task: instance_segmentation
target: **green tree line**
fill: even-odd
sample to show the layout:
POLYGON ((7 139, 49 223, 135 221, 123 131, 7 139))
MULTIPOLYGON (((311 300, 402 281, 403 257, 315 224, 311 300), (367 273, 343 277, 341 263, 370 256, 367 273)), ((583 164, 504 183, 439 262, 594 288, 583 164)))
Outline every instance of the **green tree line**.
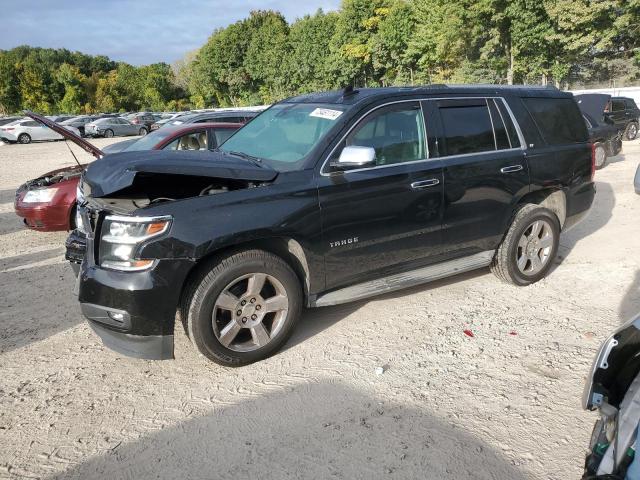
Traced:
POLYGON ((247 18, 215 31, 201 48, 171 66, 163 63, 136 67, 100 56, 90 56, 70 51, 21 47, 0 53, 0 110, 9 111, 27 108, 45 112, 63 111, 73 113, 95 111, 180 109, 270 103, 297 93, 353 86, 379 86, 436 83, 499 83, 554 84, 559 87, 624 85, 640 81, 640 0, 343 0, 340 10, 333 12, 318 11, 290 23, 277 11, 253 11, 247 18))

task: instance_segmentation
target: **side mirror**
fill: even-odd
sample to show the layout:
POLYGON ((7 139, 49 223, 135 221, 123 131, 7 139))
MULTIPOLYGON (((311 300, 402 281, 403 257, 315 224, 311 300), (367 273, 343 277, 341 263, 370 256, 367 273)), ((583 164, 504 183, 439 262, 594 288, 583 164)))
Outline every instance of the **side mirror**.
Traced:
POLYGON ((338 160, 330 163, 331 167, 342 170, 372 166, 376 164, 376 156, 375 149, 371 147, 361 146, 346 146, 342 150, 338 160))

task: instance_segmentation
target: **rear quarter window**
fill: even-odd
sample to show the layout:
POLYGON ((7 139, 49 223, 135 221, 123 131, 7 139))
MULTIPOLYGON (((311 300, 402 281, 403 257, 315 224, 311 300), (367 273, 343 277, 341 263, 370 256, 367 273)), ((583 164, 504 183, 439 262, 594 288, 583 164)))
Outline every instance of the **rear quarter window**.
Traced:
POLYGON ((533 118, 545 141, 550 145, 561 145, 588 142, 588 135, 584 120, 574 100, 566 98, 524 98, 523 100, 526 106, 533 118))

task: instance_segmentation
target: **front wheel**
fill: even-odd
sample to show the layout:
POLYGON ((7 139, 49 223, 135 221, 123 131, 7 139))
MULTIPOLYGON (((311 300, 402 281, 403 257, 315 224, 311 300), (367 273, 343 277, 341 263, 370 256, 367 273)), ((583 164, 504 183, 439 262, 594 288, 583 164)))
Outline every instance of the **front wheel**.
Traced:
POLYGON ((624 135, 627 140, 633 140, 637 137, 639 128, 637 123, 633 122, 629 124, 628 124, 625 130, 625 134, 624 135))
POLYGON ((139 131, 139 135, 142 136, 148 135, 146 134, 148 133, 146 128, 141 128, 139 131))
POLYGON ((181 313, 182 318, 186 320, 187 333, 200 352, 210 360, 225 366, 242 366, 268 357, 281 348, 290 336, 300 316, 302 307, 302 292, 298 278, 291 268, 280 258, 268 252, 259 250, 250 250, 233 254, 214 262, 209 268, 205 268, 192 284, 181 313))
POLYGON ((23 133, 18 136, 18 143, 23 144, 27 144, 31 143, 32 140, 29 134, 23 133))
POLYGON ((110 129, 106 129, 108 130, 105 130, 104 135, 105 138, 112 138, 114 136, 114 132, 110 129))
POLYGON ((535 204, 525 204, 520 207, 515 214, 511 225, 501 244, 496 251, 491 268, 494 274, 504 282, 520 286, 525 286, 537 282, 547 274, 558 251, 560 231, 560 224, 558 218, 552 211, 535 204))

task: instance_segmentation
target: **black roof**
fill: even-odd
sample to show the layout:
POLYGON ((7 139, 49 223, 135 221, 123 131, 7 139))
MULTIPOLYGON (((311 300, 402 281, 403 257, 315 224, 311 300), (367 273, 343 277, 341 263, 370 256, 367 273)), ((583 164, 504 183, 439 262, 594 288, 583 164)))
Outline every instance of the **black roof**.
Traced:
POLYGON ((450 85, 434 84, 436 85, 401 87, 365 88, 328 91, 300 95, 288 98, 284 102, 299 103, 355 104, 367 99, 374 99, 399 96, 420 95, 430 96, 435 95, 466 95, 470 94, 495 95, 502 95, 506 94, 523 97, 573 98, 571 93, 561 91, 552 86, 543 87, 538 86, 502 85, 450 85))

